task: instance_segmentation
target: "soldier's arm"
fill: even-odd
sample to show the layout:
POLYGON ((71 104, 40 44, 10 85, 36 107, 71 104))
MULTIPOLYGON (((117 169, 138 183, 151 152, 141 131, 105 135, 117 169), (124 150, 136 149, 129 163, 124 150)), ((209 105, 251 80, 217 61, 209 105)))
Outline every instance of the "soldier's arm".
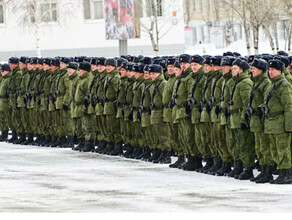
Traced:
POLYGON ((64 75, 64 80, 63 82, 65 91, 63 104, 67 106, 68 106, 72 99, 71 95, 70 94, 70 84, 69 77, 65 76, 64 75))
POLYGON ((247 107, 250 96, 252 86, 251 83, 244 83, 240 89, 240 96, 242 101, 242 105, 241 120, 242 123, 245 123, 245 114, 247 111, 247 107))
POLYGON ((280 101, 283 106, 284 114, 285 131, 288 132, 292 132, 292 88, 291 84, 286 83, 281 86, 282 88, 281 87, 280 101))

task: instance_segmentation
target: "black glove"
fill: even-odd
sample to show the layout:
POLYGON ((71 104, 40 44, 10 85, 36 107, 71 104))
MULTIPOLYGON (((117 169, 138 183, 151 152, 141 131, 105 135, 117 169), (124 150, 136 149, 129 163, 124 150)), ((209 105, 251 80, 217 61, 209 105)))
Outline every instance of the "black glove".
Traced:
POLYGON ((68 106, 67 106, 63 104, 63 110, 66 111, 68 110, 68 106))
POLYGON ((247 124, 243 123, 241 123, 241 129, 244 131, 249 129, 247 128, 249 128, 247 124))
POLYGON ((191 109, 189 105, 187 104, 185 108, 187 116, 188 115, 191 113, 191 109))
POLYGON ((262 107, 258 107, 257 110, 257 114, 260 119, 264 117, 263 111, 262 107))
POLYGON ((83 100, 85 106, 88 106, 90 103, 90 99, 89 101, 88 97, 84 97, 86 98, 83 100))
POLYGON ((222 109, 220 105, 217 105, 215 109, 215 114, 218 116, 222 109))

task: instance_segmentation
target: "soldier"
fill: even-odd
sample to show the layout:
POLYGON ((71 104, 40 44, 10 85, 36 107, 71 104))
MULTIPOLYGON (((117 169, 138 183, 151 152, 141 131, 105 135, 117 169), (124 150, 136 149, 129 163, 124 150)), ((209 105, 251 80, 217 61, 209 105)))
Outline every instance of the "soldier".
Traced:
POLYGON ((15 98, 16 91, 18 87, 21 74, 19 66, 19 59, 15 57, 13 57, 9 59, 9 63, 12 73, 12 74, 9 80, 8 92, 9 98, 9 105, 11 110, 9 116, 9 126, 12 131, 12 136, 8 141, 9 143, 13 143, 18 140, 17 135, 17 130, 20 129, 16 126, 19 124, 19 121, 21 113, 19 108, 17 108, 17 104, 15 98))
POLYGON ((247 62, 243 60, 238 59, 233 62, 232 73, 235 78, 235 84, 232 91, 230 99, 230 115, 231 131, 235 137, 237 150, 238 150, 239 154, 240 161, 237 161, 234 168, 235 170, 234 174, 234 178, 242 180, 248 180, 253 177, 254 157, 254 138, 253 133, 251 133, 248 125, 246 121, 244 116, 247 110, 248 101, 249 99, 252 87, 252 82, 249 76, 249 66, 247 62), (245 168, 241 173, 242 168, 242 162, 245 168))
POLYGON ((135 75, 133 71, 133 64, 131 63, 127 63, 127 73, 128 79, 125 90, 124 103, 122 107, 122 118, 126 124, 126 128, 127 134, 126 134, 128 141, 125 146, 125 150, 126 150, 123 154, 124 157, 128 157, 134 152, 134 148, 133 147, 138 145, 137 140, 134 135, 134 128, 135 124, 130 116, 132 113, 131 108, 132 110, 133 96, 133 87, 136 80, 135 75))
POLYGON ((80 63, 79 70, 79 76, 80 80, 78 85, 77 86, 75 96, 76 106, 75 113, 76 117, 82 117, 82 131, 85 135, 85 144, 81 143, 77 146, 77 150, 75 147, 75 150, 83 151, 84 152, 88 152, 94 149, 94 142, 96 138, 95 124, 95 120, 94 122, 91 117, 86 110, 87 100, 85 100, 85 98, 88 92, 88 88, 92 79, 91 70, 91 64, 85 61, 80 63))
POLYGON ((9 96, 8 91, 9 93, 8 87, 9 89, 9 83, 11 75, 12 75, 11 70, 8 64, 5 64, 1 65, 1 74, 2 76, 0 84, 0 122, 2 127, 1 128, 1 141, 6 141, 8 137, 8 133, 9 127, 8 127, 10 115, 9 102, 9 96))
MULTIPOLYGON (((120 127, 120 133, 123 141, 123 145, 128 144, 129 144, 129 141, 127 135, 127 124, 123 119, 122 113, 123 111, 123 106, 125 103, 125 99, 126 87, 129 77, 128 79, 127 72, 127 65, 126 63, 122 63, 119 69, 120 69, 121 79, 120 83, 118 84, 117 95, 116 93, 117 100, 115 104, 116 105, 117 113, 116 117, 119 119, 120 127)), ((110 155, 117 156, 115 155, 120 155, 124 152, 123 151, 122 147, 117 147, 115 150, 110 153, 110 155)))
POLYGON ((231 132, 230 127, 230 119, 226 120, 224 112, 225 112, 228 106, 228 102, 229 102, 232 89, 234 85, 234 81, 232 77, 232 64, 236 58, 228 56, 223 58, 221 61, 222 70, 224 75, 223 74, 224 81, 222 85, 221 96, 219 100, 219 102, 215 109, 216 117, 220 118, 220 122, 221 128, 225 133, 226 139, 226 147, 220 145, 220 148, 222 152, 222 157, 223 163, 222 168, 217 171, 215 174, 219 176, 228 175, 229 172, 231 172, 231 162, 237 160, 235 153, 234 155, 235 149, 235 140, 231 132))
POLYGON ((254 83, 248 104, 247 112, 245 116, 246 120, 250 125, 250 130, 254 133, 255 141, 255 152, 257 156, 259 163, 261 167, 261 172, 257 177, 249 179, 258 183, 264 183, 268 182, 273 179, 272 170, 274 163, 272 159, 271 152, 269 147, 270 143, 269 135, 264 133, 264 125, 263 121, 260 121, 257 114, 257 107, 263 104, 265 94, 267 90, 271 83, 268 77, 267 71, 268 63, 264 60, 255 58, 251 66, 251 70, 253 78, 252 79, 254 83))
POLYGON ((98 76, 99 76, 94 85, 92 88, 92 93, 93 95, 91 103, 95 110, 97 125, 97 131, 98 147, 95 151, 99 153, 104 153, 108 150, 113 148, 112 144, 109 141, 107 134, 107 125, 105 120, 105 116, 103 113, 102 99, 104 95, 104 86, 107 75, 107 73, 105 65, 105 60, 107 60, 103 57, 99 57, 97 60, 98 76))
MULTIPOLYGON (((131 111, 128 115, 129 120, 133 121, 133 136, 135 141, 132 146, 134 147, 133 152, 129 155, 125 157, 131 158, 135 158, 140 155, 143 151, 143 147, 145 146, 145 139, 144 134, 142 130, 141 124, 140 117, 138 117, 138 113, 141 100, 141 96, 143 91, 143 84, 145 80, 144 75, 144 64, 135 64, 133 67, 133 73, 135 76, 135 82, 133 85, 131 93, 132 99, 131 107, 131 111)), ((149 158, 149 162, 150 160, 152 158, 149 158)), ((126 113, 125 116, 126 118, 126 113)))
POLYGON ((27 136, 27 140, 21 144, 26 145, 32 144, 34 135, 36 130, 37 124, 34 122, 38 121, 33 119, 36 117, 37 117, 37 115, 34 108, 34 101, 33 97, 34 89, 34 82, 38 74, 37 67, 38 58, 34 57, 35 58, 31 58, 29 63, 28 64, 29 76, 30 74, 29 80, 26 87, 26 97, 27 101, 28 117, 28 121, 29 127, 28 125, 29 130, 26 129, 27 136))
POLYGON ((50 128, 51 132, 52 140, 49 146, 52 147, 57 147, 59 144, 60 139, 61 135, 60 130, 61 123, 60 122, 60 116, 59 111, 56 107, 56 102, 57 98, 56 89, 58 82, 58 77, 60 73, 60 60, 54 57, 51 61, 51 65, 52 75, 50 83, 49 103, 49 113, 51 116, 51 124, 50 128))
POLYGON ((163 93, 163 99, 162 99, 164 107, 163 112, 163 121, 167 123, 170 136, 171 145, 173 150, 178 157, 178 160, 174 163, 169 165, 169 167, 173 168, 177 168, 184 163, 185 163, 185 159, 183 150, 179 143, 178 138, 178 127, 177 123, 173 123, 172 117, 172 113, 173 111, 170 107, 170 102, 172 98, 173 91, 175 82, 176 82, 177 78, 175 74, 175 68, 180 67, 178 64, 176 67, 174 65, 176 61, 176 58, 168 58, 167 63, 167 70, 169 74, 169 79, 166 84, 163 93))
POLYGON ((120 82, 120 76, 118 71, 117 70, 117 61, 114 59, 107 59, 105 62, 106 69, 107 73, 107 76, 105 80, 104 89, 104 93, 102 101, 102 104, 104 108, 103 111, 104 116, 105 114, 105 122, 107 125, 107 135, 108 139, 111 144, 110 148, 108 148, 106 153, 110 154, 112 150, 113 151, 120 151, 122 147, 122 139, 120 133, 120 126, 119 121, 116 117, 117 110, 115 104, 117 100, 116 93, 117 95, 118 86, 120 82))
POLYGON ((49 111, 49 100, 52 74, 51 65, 51 60, 50 58, 46 58, 43 65, 44 67, 45 75, 43 78, 40 83, 41 92, 40 93, 40 104, 41 116, 43 123, 44 124, 42 134, 43 132, 44 139, 40 144, 40 146, 50 146, 51 140, 52 142, 52 138, 51 119, 51 114, 49 111))
POLYGON ((204 127, 202 127, 201 134, 201 139, 203 144, 204 142, 205 150, 204 157, 206 162, 205 166, 200 169, 195 170, 198 172, 207 173, 208 173, 208 171, 213 165, 213 158, 215 158, 215 154, 211 147, 211 136, 210 134, 212 127, 210 115, 207 113, 207 109, 206 107, 207 102, 210 98, 211 90, 211 82, 214 77, 213 70, 212 72, 211 58, 210 56, 206 56, 203 62, 204 66, 205 74, 207 78, 205 82, 201 99, 198 105, 198 110, 200 114, 200 122, 204 123, 204 127))
POLYGON ((62 147, 68 147, 72 146, 72 142, 74 142, 74 130, 73 121, 71 117, 70 106, 71 96, 70 98, 69 80, 69 76, 67 73, 67 65, 70 61, 69 58, 63 57, 60 60, 60 71, 58 76, 57 77, 57 81, 55 91, 56 102, 56 107, 58 118, 58 127, 59 139, 57 143, 57 146, 62 147), (67 146, 67 143, 69 143, 69 146, 67 146))
MULTIPOLYGON (((67 73, 69 77, 69 85, 70 97, 68 110, 70 111, 70 114, 74 124, 73 126, 74 132, 75 137, 76 135, 77 140, 80 140, 84 138, 84 134, 82 132, 82 124, 81 117, 77 117, 76 110, 77 107, 76 104, 75 96, 76 90, 80 80, 79 79, 78 67, 77 63, 73 62, 69 62, 67 66, 67 73)), ((74 139, 70 138, 69 138, 67 143, 65 147, 71 147, 72 150, 74 150, 74 139)))
POLYGON ((46 73, 43 67, 44 60, 41 58, 39 59, 38 60, 38 70, 39 74, 37 75, 35 80, 34 83, 34 92, 33 96, 35 105, 34 106, 35 110, 36 109, 38 117, 37 118, 35 121, 37 130, 37 136, 36 140, 31 144, 33 145, 40 145, 41 142, 45 140, 44 139, 43 131, 45 128, 45 124, 42 120, 43 116, 42 117, 42 112, 40 107, 41 101, 41 92, 43 88, 43 80, 46 75, 46 73))
MULTIPOLYGON (((207 77, 204 70, 203 64, 204 58, 198 55, 195 55, 191 57, 191 65, 193 73, 192 74, 193 81, 189 91, 188 100, 189 112, 190 110, 192 123, 194 127, 195 144, 199 151, 201 156, 205 159, 207 159, 206 156, 206 151, 207 147, 206 144, 202 138, 202 131, 203 133, 205 128, 204 123, 200 122, 200 114, 198 108, 199 102, 201 99, 203 93, 205 81, 206 81, 207 77)), ((201 167, 197 169, 201 169, 203 167, 201 167)))
POLYGON ((155 160, 153 160, 153 163, 171 163, 171 147, 168 129, 167 124, 163 120, 163 104, 162 100, 163 92, 166 82, 162 73, 163 69, 162 66, 151 64, 149 67, 149 72, 153 81, 153 85, 150 88, 151 103, 150 104, 150 122, 154 132, 154 139, 157 151, 156 152, 159 157, 155 160))
POLYGON ((149 72, 149 65, 145 65, 144 70, 144 78, 145 80, 142 86, 143 86, 139 108, 138 113, 138 117, 140 117, 142 132, 144 133, 145 141, 145 146, 142 153, 135 158, 137 159, 141 159, 145 161, 149 160, 151 156, 151 150, 152 152, 156 151, 155 138, 155 132, 152 125, 151 124, 150 116, 151 116, 150 112, 151 98, 150 89, 153 83, 153 81, 149 72))
POLYGON ((190 89, 193 82, 192 75, 192 71, 190 63, 190 55, 186 54, 179 55, 179 62, 182 70, 182 74, 179 77, 175 84, 173 94, 173 102, 172 106, 176 106, 175 113, 175 119, 178 123, 178 128, 179 134, 178 136, 182 141, 185 154, 188 160, 181 168, 185 170, 189 170, 190 171, 198 169, 202 167, 201 160, 201 156, 199 151, 195 144, 194 128, 191 123, 191 118, 189 112, 186 111, 187 105, 187 101, 190 89))
POLYGON ((26 93, 27 91, 27 85, 30 77, 28 68, 27 67, 27 63, 29 62, 29 58, 27 57, 21 57, 19 61, 19 66, 21 71, 21 75, 17 89, 15 96, 15 99, 17 103, 17 107, 21 110, 20 112, 21 116, 19 122, 17 126, 19 128, 18 133, 19 131, 19 140, 14 143, 16 144, 21 144, 26 141, 25 134, 25 133, 28 129, 29 123, 29 119, 27 105, 28 98, 26 93))
POLYGON ((277 165, 277 169, 279 170, 279 176, 275 180, 271 180, 270 183, 277 184, 287 184, 291 183, 291 179, 290 175, 291 171, 291 151, 292 111, 292 88, 290 82, 289 84, 283 73, 284 65, 281 61, 277 60, 271 60, 268 65, 269 67, 269 75, 271 79, 272 83, 265 94, 264 103, 258 111, 259 118, 265 118, 265 133, 269 134, 270 140, 270 148, 272 157, 274 161, 277 165))

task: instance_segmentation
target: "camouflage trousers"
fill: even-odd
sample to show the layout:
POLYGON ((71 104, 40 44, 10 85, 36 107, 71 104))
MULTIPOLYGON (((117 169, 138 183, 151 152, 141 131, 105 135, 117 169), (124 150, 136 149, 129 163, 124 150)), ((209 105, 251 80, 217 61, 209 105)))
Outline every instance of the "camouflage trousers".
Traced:
POLYGON ((282 134, 269 134, 270 140, 270 147, 271 153, 273 160, 277 165, 277 169, 279 170, 284 169, 290 169, 291 167, 291 133, 284 133, 282 134))
POLYGON ((82 117, 77 117, 79 118, 73 118, 74 126, 74 132, 77 138, 78 139, 85 138, 85 134, 83 133, 82 124, 82 117))
POLYGON ((12 110, 11 117, 9 121, 9 126, 12 131, 17 131, 15 132, 19 133, 23 132, 24 129, 20 119, 21 119, 21 109, 23 108, 13 108, 12 110))
POLYGON ((141 148, 146 147, 145 144, 145 138, 144 134, 145 135, 142 129, 142 127, 140 123, 138 122, 132 122, 133 128, 132 133, 133 131, 133 136, 134 142, 132 146, 135 147, 139 147, 141 148))
POLYGON ((255 152, 259 161, 260 166, 261 165, 265 165, 272 166, 274 165, 274 162, 271 154, 270 143, 270 139, 269 135, 262 132, 254 132, 255 142, 255 152))
POLYGON ((233 160, 232 156, 229 151, 227 146, 226 139, 226 133, 225 126, 222 126, 220 122, 214 122, 215 137, 217 141, 216 140, 217 146, 217 150, 221 159, 224 161, 222 162, 232 162, 233 160))
POLYGON ((226 138, 226 143, 227 149, 229 153, 234 161, 239 160, 240 160, 239 156, 239 152, 236 146, 235 140, 234 129, 230 129, 230 126, 231 125, 228 124, 224 125, 224 126, 226 138))
POLYGON ((91 140, 95 140, 96 138, 96 129, 95 120, 96 122, 95 116, 94 114, 90 114, 84 113, 84 115, 82 117, 82 131, 84 135, 85 133, 85 139, 86 141, 91 140))
POLYGON ((74 127, 75 129, 73 119, 71 117, 71 112, 68 110, 64 111, 66 110, 60 110, 61 120, 62 128, 64 136, 66 135, 69 136, 74 136, 74 127))
POLYGON ((151 148, 149 149, 154 149, 156 148, 156 144, 154 138, 154 130, 151 124, 150 126, 144 127, 142 129, 143 133, 144 131, 145 142, 145 146, 151 148))
POLYGON ((234 132, 235 139, 237 150, 238 148, 239 156, 239 157, 245 167, 254 167, 255 161, 255 154, 254 137, 253 133, 250 130, 234 129, 233 128, 234 132))
POLYGON ((163 150, 171 151, 171 146, 170 142, 169 131, 166 123, 161 123, 157 124, 151 124, 152 130, 153 128, 153 133, 154 145, 156 149, 161 149, 159 150, 165 151, 163 150))
POLYGON ((170 136, 170 139, 171 145, 173 149, 177 156, 184 156, 184 152, 182 147, 179 142, 178 131, 178 124, 176 123, 168 123, 169 132, 170 136))
POLYGON ((204 158, 211 158, 212 156, 209 146, 210 146, 210 140, 211 142, 210 135, 210 131, 208 128, 207 123, 198 123, 196 124, 195 125, 195 138, 196 144, 200 153, 203 159, 204 158))
POLYGON ((195 141, 194 130, 194 126, 191 122, 191 119, 189 118, 182 118, 177 120, 178 122, 178 136, 184 150, 185 155, 194 156, 200 157, 200 153, 196 145, 195 141))
POLYGON ((100 141, 109 141, 107 135, 107 126, 106 122, 105 117, 104 115, 96 115, 97 132, 97 139, 100 141))
POLYGON ((116 143, 122 142, 122 139, 120 131, 120 123, 119 119, 117 119, 115 114, 109 114, 111 115, 106 115, 107 133, 108 139, 113 142, 116 143))
POLYGON ((31 127, 31 121, 32 119, 30 117, 30 109, 22 108, 21 109, 20 113, 21 119, 19 125, 17 125, 18 129, 18 132, 21 133, 33 133, 33 131, 31 127))
POLYGON ((8 125, 10 112, 8 111, 1 111, 0 114, 0 130, 3 131, 7 131, 9 130, 9 126, 8 125))

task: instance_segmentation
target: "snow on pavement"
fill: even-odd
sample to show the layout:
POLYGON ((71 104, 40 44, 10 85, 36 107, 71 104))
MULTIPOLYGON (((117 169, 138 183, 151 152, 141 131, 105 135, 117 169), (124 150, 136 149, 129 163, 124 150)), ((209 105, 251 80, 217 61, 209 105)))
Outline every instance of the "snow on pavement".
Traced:
POLYGON ((75 152, 69 149, 50 148, 16 145, 0 142, 0 212, 114 212, 233 212, 237 211, 250 212, 292 212, 292 185, 274 185, 268 184, 260 185, 247 181, 241 181, 226 177, 219 177, 193 172, 189 172, 170 168, 166 165, 156 164, 135 160, 96 154, 75 152))

